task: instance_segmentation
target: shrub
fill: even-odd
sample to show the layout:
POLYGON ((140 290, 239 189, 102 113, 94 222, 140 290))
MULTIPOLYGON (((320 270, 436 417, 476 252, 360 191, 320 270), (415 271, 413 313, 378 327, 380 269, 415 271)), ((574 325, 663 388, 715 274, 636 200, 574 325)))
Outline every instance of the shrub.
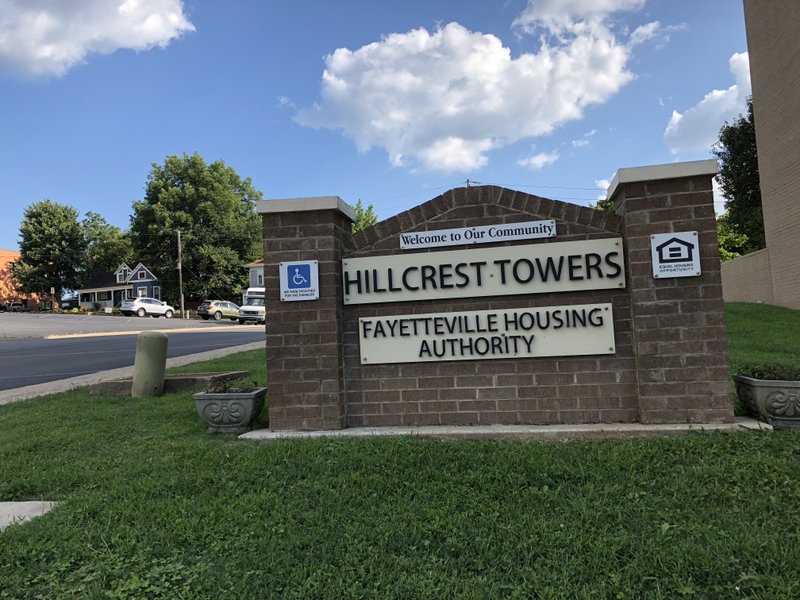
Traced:
POLYGON ((778 364, 744 364, 733 368, 733 374, 763 380, 786 380, 791 381, 800 380, 800 368, 794 366, 778 364))

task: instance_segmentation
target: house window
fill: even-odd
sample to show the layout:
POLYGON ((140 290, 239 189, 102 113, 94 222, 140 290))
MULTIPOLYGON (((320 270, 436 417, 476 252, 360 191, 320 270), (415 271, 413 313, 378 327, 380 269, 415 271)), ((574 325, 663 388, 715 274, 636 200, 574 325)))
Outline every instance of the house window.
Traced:
POLYGON ((142 280, 146 278, 146 272, 144 271, 139 271, 138 274, 138 279, 141 280, 142 280))
POLYGON ((257 279, 257 284, 259 287, 263 286, 263 274, 258 274, 257 279))
POLYGON ((146 297, 147 295, 147 287, 145 286, 141 286, 137 288, 137 297, 146 297))
POLYGON ((153 297, 160 300, 161 299, 161 295, 160 286, 154 286, 153 289, 153 297))

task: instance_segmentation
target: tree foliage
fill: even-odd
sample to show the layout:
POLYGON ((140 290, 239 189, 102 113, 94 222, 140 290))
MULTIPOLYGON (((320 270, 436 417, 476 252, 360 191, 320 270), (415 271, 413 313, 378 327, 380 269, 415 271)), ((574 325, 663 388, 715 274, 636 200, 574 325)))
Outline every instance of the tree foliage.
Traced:
POLYGON ((237 297, 247 282, 247 272, 243 265, 261 256, 262 250, 260 220, 255 211, 256 202, 263 197, 253 186, 249 178, 243 179, 232 169, 219 160, 209 164, 197 153, 190 156, 185 153, 181 156, 167 156, 163 164, 153 163, 147 182, 144 200, 133 202, 130 233, 136 258, 153 260, 166 297, 176 302, 179 295, 177 267, 177 231, 181 232, 183 249, 182 260, 185 298, 192 299, 237 297))
POLYGON ((47 199, 32 204, 25 209, 23 220, 20 227, 20 258, 11 266, 14 277, 19 281, 21 292, 49 295, 51 288, 55 288, 56 298, 60 298, 63 290, 76 288, 80 284, 85 247, 84 233, 78 221, 78 213, 74 208, 47 199))
POLYGON ((728 213, 724 213, 717 218, 716 224, 719 252, 721 262, 727 262, 743 255, 748 245, 748 239, 746 235, 740 232, 736 226, 730 220, 728 213))
POLYGON ((752 99, 749 99, 747 116, 741 115, 731 123, 727 123, 721 128, 718 142, 713 151, 719 163, 719 171, 718 178, 721 190, 726 199, 725 206, 730 224, 748 238, 742 252, 746 253, 766 247, 764 230, 754 121, 752 99))
POLYGON ((356 214, 356 220, 352 226, 352 232, 355 233, 373 225, 377 223, 378 219, 377 215, 374 211, 374 206, 371 202, 365 209, 361 199, 358 199, 357 204, 353 207, 356 214))
POLYGON ((130 237, 118 227, 111 225, 99 214, 92 212, 87 212, 85 217, 81 224, 84 234, 86 245, 86 251, 83 263, 83 267, 87 273, 109 271, 114 272, 121 263, 133 260, 133 251, 130 237))

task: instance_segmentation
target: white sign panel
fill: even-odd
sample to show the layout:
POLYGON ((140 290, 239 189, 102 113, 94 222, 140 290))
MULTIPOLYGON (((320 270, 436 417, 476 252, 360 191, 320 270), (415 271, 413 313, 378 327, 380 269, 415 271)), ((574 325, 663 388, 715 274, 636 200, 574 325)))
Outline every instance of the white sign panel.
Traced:
POLYGON ((556 225, 554 220, 541 220, 507 224, 498 224, 485 226, 404 233, 400 234, 400 248, 406 250, 411 249, 452 246, 456 245, 490 243, 551 237, 556 236, 556 225))
POLYGON ((691 277, 701 275, 699 244, 697 231, 691 232, 680 232, 651 235, 651 253, 654 278, 666 278, 691 277))
POLYGON ((625 286, 624 258, 621 238, 600 239, 472 249, 343 259, 343 288, 345 304, 359 304, 543 293, 621 288, 625 286))
POLYGON ((318 261, 299 261, 283 262, 279 263, 280 283, 280 301, 303 301, 319 299, 318 261))
POLYGON ((614 354, 615 350, 612 304, 595 304, 528 308, 508 310, 463 312, 366 317, 359 319, 359 329, 361 364, 401 363, 456 360, 477 360, 534 357, 614 354))

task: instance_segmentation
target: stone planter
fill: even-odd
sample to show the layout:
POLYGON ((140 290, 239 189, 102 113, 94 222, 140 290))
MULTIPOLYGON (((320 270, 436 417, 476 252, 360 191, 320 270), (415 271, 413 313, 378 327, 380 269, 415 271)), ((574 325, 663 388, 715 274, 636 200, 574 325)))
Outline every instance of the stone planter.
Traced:
POLYGON ((749 377, 737 375, 733 377, 737 393, 747 411, 751 416, 765 420, 776 428, 800 428, 800 381, 754 379, 749 377))
POLYGON ((241 432, 249 430, 252 424, 262 411, 265 399, 267 388, 263 387, 252 391, 202 392, 193 395, 198 415, 208 426, 208 432, 241 432))

